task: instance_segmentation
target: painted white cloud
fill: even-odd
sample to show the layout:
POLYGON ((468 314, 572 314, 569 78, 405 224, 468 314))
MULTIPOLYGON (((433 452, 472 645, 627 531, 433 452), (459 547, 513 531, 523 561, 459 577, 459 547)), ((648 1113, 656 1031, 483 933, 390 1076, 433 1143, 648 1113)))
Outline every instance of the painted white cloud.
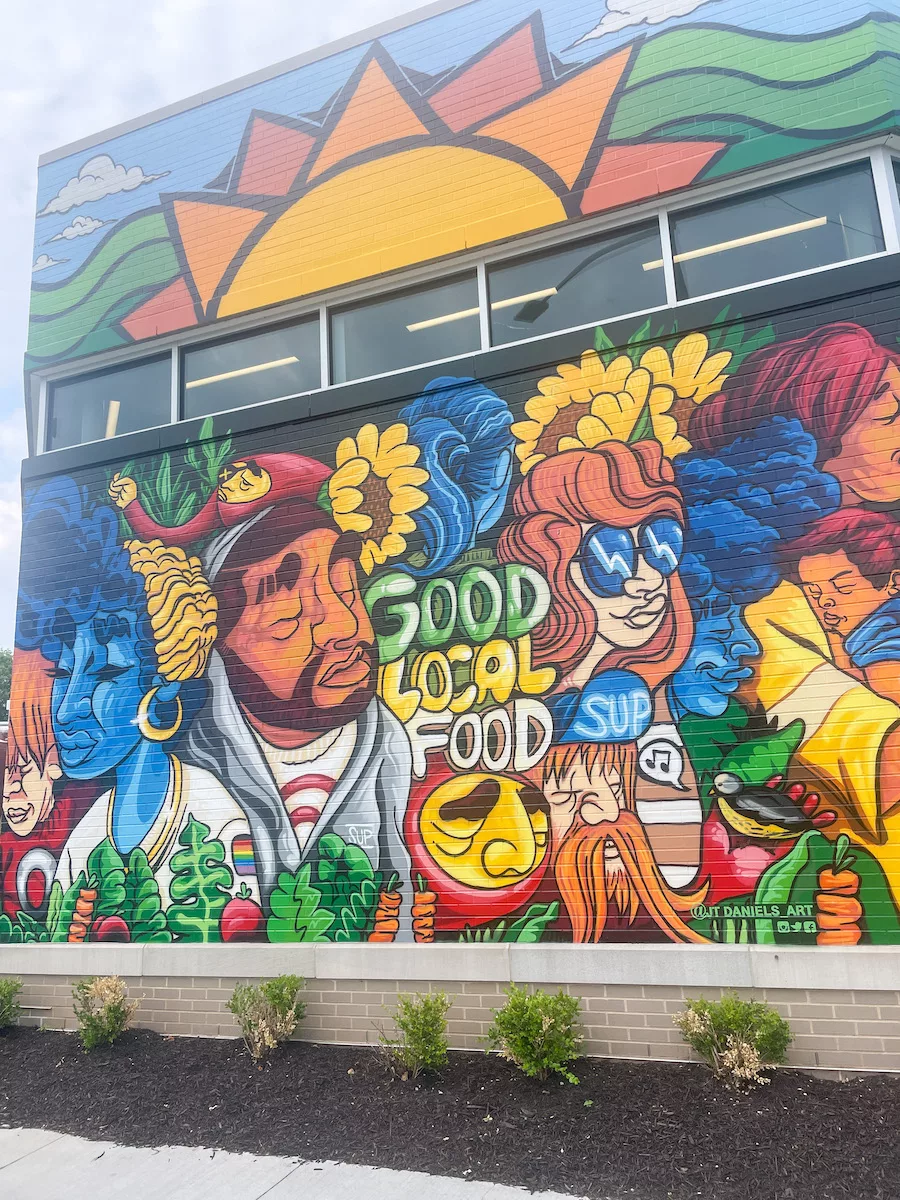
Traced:
POLYGON ((55 259, 45 253, 43 253, 38 256, 33 265, 32 270, 32 274, 41 271, 53 266, 59 265, 68 261, 68 259, 55 259))
POLYGON ((76 215, 68 226, 47 241, 52 242, 62 240, 70 240, 91 234, 105 225, 111 223, 86 215, 76 215))
POLYGON ((99 154, 87 161, 79 170, 78 175, 68 181, 37 216, 45 216, 55 213, 65 213, 74 207, 98 201, 108 196, 134 190, 142 185, 167 176, 169 171, 149 175, 139 166, 126 167, 122 164, 117 164, 108 154, 99 154))
POLYGON ((671 18, 687 15, 712 0, 608 0, 607 11, 599 23, 574 44, 579 45, 589 40, 595 39, 631 26, 646 24, 651 25, 659 24, 671 18))

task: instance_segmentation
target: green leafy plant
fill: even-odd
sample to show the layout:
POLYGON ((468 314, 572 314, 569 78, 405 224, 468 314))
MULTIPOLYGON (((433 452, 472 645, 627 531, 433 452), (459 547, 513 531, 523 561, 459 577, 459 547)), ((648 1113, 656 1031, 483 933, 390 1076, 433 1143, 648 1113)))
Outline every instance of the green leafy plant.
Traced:
POLYGON ((524 915, 512 921, 502 920, 494 924, 475 928, 468 925, 460 935, 460 942, 473 943, 500 942, 536 943, 541 941, 548 927, 556 921, 559 913, 559 901, 553 901, 547 904, 535 904, 530 906, 524 915))
POLYGON ((169 930, 179 942, 208 942, 220 940, 220 918, 223 910, 231 898, 232 872, 225 862, 226 854, 222 841, 210 837, 210 827, 190 816, 178 839, 182 848, 173 855, 171 865, 173 875, 169 889, 173 903, 167 908, 166 917, 169 930))
MULTIPOLYGON (((218 440, 213 437, 214 418, 208 417, 202 423, 197 442, 190 444, 185 453, 185 465, 179 468, 169 451, 157 458, 131 461, 116 469, 121 476, 133 478, 138 488, 138 496, 149 515, 160 524, 170 526, 183 524, 195 515, 217 487, 219 470, 232 456, 232 440, 230 435, 218 440)), ((131 536, 127 521, 123 514, 122 521, 126 535, 131 536)))
POLYGON ((365 941, 374 924, 381 880, 374 872, 370 860, 362 849, 346 842, 339 835, 329 834, 320 838, 317 848, 318 854, 315 887, 320 894, 322 907, 332 913, 334 920, 330 938, 336 942, 365 941))
POLYGON ((50 941, 46 926, 34 918, 23 912, 19 912, 14 920, 5 914, 0 914, 0 944, 12 944, 17 945, 50 941))
POLYGON ((306 1011, 306 1006, 298 997, 306 981, 297 975, 283 975, 256 985, 240 984, 236 986, 227 1006, 237 1019, 245 1045, 254 1061, 260 1061, 285 1041, 289 1040, 306 1011))
POLYGON ((532 993, 513 983, 507 991, 507 1003, 500 1009, 494 1011, 494 1019, 486 1038, 490 1047, 530 1077, 545 1081, 551 1073, 559 1074, 570 1083, 577 1084, 579 1079, 569 1070, 569 1064, 578 1057, 582 1038, 579 1026, 580 1000, 561 991, 554 995, 538 990, 532 993))
POLYGON ((321 906, 321 893, 310 884, 311 864, 305 864, 294 873, 284 872, 279 874, 276 889, 271 893, 270 902, 271 913, 267 922, 267 934, 269 942, 326 942, 330 940, 327 935, 334 923, 334 914, 321 906))
POLYGON ((139 1006, 139 1001, 128 1001, 126 984, 119 976, 104 977, 89 977, 76 983, 72 990, 74 1012, 79 1024, 79 1035, 85 1050, 89 1051, 99 1045, 111 1045, 128 1029, 139 1006))
POLYGON ((132 942, 170 942, 172 938, 162 907, 160 891, 146 854, 141 848, 137 847, 129 855, 124 884, 124 896, 121 914, 129 929, 132 942))
POLYGON ((707 1063, 715 1076, 733 1090, 745 1090, 769 1082, 762 1072, 768 1067, 784 1062, 792 1036, 789 1024, 779 1013, 765 1003, 740 999, 736 993, 726 993, 719 1001, 687 1000, 685 1009, 672 1018, 685 1040, 707 1063))
POLYGON ((392 1038, 382 1032, 379 1040, 404 1078, 416 1078, 421 1072, 437 1072, 446 1065, 448 1054, 447 1017, 451 1002, 443 992, 399 996, 394 1019, 398 1036, 392 1038))
POLYGON ((21 1017, 21 1008, 18 1002, 17 998, 23 987, 21 980, 12 978, 0 978, 0 1030, 14 1026, 21 1017))

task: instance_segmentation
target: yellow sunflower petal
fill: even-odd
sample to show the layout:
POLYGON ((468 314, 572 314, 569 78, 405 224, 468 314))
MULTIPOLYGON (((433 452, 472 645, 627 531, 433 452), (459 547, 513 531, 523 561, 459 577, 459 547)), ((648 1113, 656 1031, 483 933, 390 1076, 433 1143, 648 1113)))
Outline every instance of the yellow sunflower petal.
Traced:
POLYGON ((515 453, 521 463, 532 456, 535 448, 535 441, 521 443, 515 447, 515 453))
POLYGON ((365 481, 369 474, 370 464, 363 458, 355 457, 348 460, 336 470, 329 480, 329 495, 335 495, 343 487, 356 487, 365 481))
POLYGON ((673 383, 678 394, 683 397, 691 396, 696 387, 696 376, 708 352, 709 344, 706 334, 694 332, 687 335, 676 344, 672 351, 673 383))
POLYGON ((590 448, 612 438, 612 431, 606 422, 594 415, 587 415, 579 420, 577 427, 578 436, 584 446, 590 448))
POLYGON ((405 423, 399 422, 391 426, 381 435, 380 442, 379 452, 383 454, 387 453, 408 441, 409 429, 405 423))
POLYGON ((339 514, 353 512, 362 504, 364 498, 362 492, 355 488, 345 487, 330 496, 333 512, 339 514))
POLYGON ((694 403, 699 404, 711 396, 719 392, 729 376, 722 374, 711 380, 707 383, 699 386, 693 397, 694 403))
POLYGON ((526 414, 531 420, 540 424, 542 428, 553 418, 558 410, 558 406, 554 400, 542 395, 532 397, 525 403, 524 410, 526 414))
POLYGON ((518 441, 523 442, 539 438, 545 427, 543 423, 535 419, 515 422, 511 425, 510 430, 512 434, 518 441))
POLYGON ((649 371, 655 383, 671 384, 672 378, 672 365, 668 354, 664 347, 656 345, 645 351, 640 360, 640 366, 649 371))
POLYGON ((418 461, 420 454, 419 447, 409 444, 404 444, 391 450, 387 454, 380 453, 376 461, 375 467, 377 474, 384 479, 392 472, 398 469, 412 466, 418 461))
POLYGON ((405 538, 394 530, 392 525, 391 530, 382 538, 381 547, 385 557, 392 556, 396 556, 402 554, 406 549, 407 544, 405 538))
POLYGON ((733 356, 731 351, 721 351, 705 359, 696 375, 697 383, 706 384, 714 377, 725 371, 730 363, 733 356))
POLYGON ((636 403, 640 405, 644 404, 650 391, 651 375, 645 368, 637 368, 629 374, 621 390, 632 396, 636 403))
POLYGON ((379 445, 378 429, 374 423, 367 423, 357 432, 356 441, 359 455, 372 462, 376 461, 379 445))
POLYGON ((366 541, 364 544, 360 554, 360 565, 366 574, 370 574, 374 568, 375 562, 371 547, 374 544, 370 541, 366 541))
POLYGON ((417 488, 408 486, 400 489, 390 497, 389 506, 391 512, 396 515, 411 512, 421 507, 428 502, 428 495, 417 488))
POLYGON ((653 414, 663 414, 668 412, 671 406, 674 401, 675 395, 672 388, 658 385, 653 387, 649 397, 650 408, 653 414))
POLYGON ((559 439, 557 445, 557 452, 562 453, 571 450, 582 450, 586 448, 584 443, 577 438, 567 435, 559 439))
POLYGON ((419 467, 408 466, 393 471, 387 479, 387 485, 390 492, 395 495, 399 489, 405 486, 417 487, 426 483, 430 480, 429 472, 419 467))
POLYGON ((414 532, 417 527, 415 520, 408 514, 399 514, 393 516, 390 526, 391 530, 401 534, 414 532))
POLYGON ((370 515, 354 511, 349 513, 334 513, 334 519, 339 528, 345 532, 352 532, 363 533, 371 528, 373 521, 370 515))
POLYGON ((357 446, 355 440, 351 437, 345 437, 339 442, 336 453, 336 464, 339 468, 349 460, 357 456, 357 446))
POLYGON ((618 355, 606 369, 604 384, 605 390, 616 393, 624 390, 626 381, 633 370, 632 360, 627 355, 618 355))
POLYGON ((523 476, 527 475, 530 470, 536 465, 545 459, 546 455, 542 453, 532 454, 523 460, 521 463, 520 469, 523 476))

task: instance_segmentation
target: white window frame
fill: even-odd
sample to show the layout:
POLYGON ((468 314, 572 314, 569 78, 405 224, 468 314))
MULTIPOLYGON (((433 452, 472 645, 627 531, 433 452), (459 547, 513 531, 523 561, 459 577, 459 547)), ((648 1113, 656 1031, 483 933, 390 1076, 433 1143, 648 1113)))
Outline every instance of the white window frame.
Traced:
POLYGON ((255 311, 208 326, 198 327, 84 359, 75 371, 71 362, 31 372, 38 386, 37 454, 46 453, 49 392, 51 384, 172 352, 171 424, 181 423, 181 358, 183 351, 200 345, 253 333, 315 315, 319 317, 321 387, 220 411, 216 416, 330 390, 443 365, 467 356, 456 355, 337 384, 332 381, 330 317, 332 309, 377 299, 475 271, 479 300, 480 351, 526 345, 568 333, 594 329, 600 324, 663 312, 705 300, 739 294, 786 280, 807 277, 853 263, 866 262, 900 252, 900 196, 893 172, 894 152, 900 155, 900 138, 881 135, 849 147, 838 147, 810 156, 693 186, 661 203, 658 199, 525 235, 490 248, 460 254, 340 288, 319 297, 255 311), (682 300, 677 298, 669 216, 771 186, 819 174, 836 167, 868 161, 872 173, 885 250, 682 300), (658 221, 665 283, 665 302, 640 311, 600 315, 581 325, 491 346, 488 271, 492 266, 646 222, 658 221))

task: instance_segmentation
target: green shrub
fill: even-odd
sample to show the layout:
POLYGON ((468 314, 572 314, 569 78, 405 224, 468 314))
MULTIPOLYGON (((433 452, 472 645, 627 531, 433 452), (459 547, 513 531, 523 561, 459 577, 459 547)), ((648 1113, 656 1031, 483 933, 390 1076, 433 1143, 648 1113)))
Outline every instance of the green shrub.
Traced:
POLYGON ((381 1042, 405 1078, 415 1078, 422 1072, 436 1072, 446 1065, 448 1056, 447 1015, 452 1003, 442 991, 428 994, 402 995, 398 997, 397 1009, 394 1017, 398 1036, 392 1039, 382 1033, 381 1042))
POLYGON ((10 978, 0 979, 0 1029, 14 1026, 18 1021, 21 1015, 21 1009, 17 1001, 18 994, 22 991, 22 984, 21 980, 10 978))
POLYGON ((237 984, 227 1006, 237 1019, 245 1045, 255 1062, 263 1059, 280 1044, 288 1040, 305 1014, 306 1006, 298 997, 305 984, 304 979, 295 975, 283 975, 257 985, 237 984))
POLYGON ((507 1003, 494 1013, 494 1020, 487 1034, 488 1045, 520 1068, 526 1075, 545 1081, 551 1072, 560 1074, 571 1083, 579 1083, 568 1067, 578 1056, 582 1038, 579 1027, 580 1000, 561 991, 554 995, 539 990, 531 993, 513 984, 507 991, 507 1003))
POLYGON ((787 1047, 792 1039, 790 1025, 773 1008, 761 1002, 741 1000, 735 993, 727 993, 718 1001, 688 1000, 684 1011, 675 1015, 674 1022, 687 1042, 708 1064, 716 1077, 735 1090, 747 1089, 769 1082, 762 1072, 768 1067, 785 1061, 787 1047))
POLYGON ((79 1034, 84 1048, 89 1051, 99 1045, 112 1045, 130 1025, 139 1005, 138 1001, 128 1001, 126 984, 119 976, 97 978, 90 977, 76 983, 72 989, 74 1013, 79 1023, 79 1034))

